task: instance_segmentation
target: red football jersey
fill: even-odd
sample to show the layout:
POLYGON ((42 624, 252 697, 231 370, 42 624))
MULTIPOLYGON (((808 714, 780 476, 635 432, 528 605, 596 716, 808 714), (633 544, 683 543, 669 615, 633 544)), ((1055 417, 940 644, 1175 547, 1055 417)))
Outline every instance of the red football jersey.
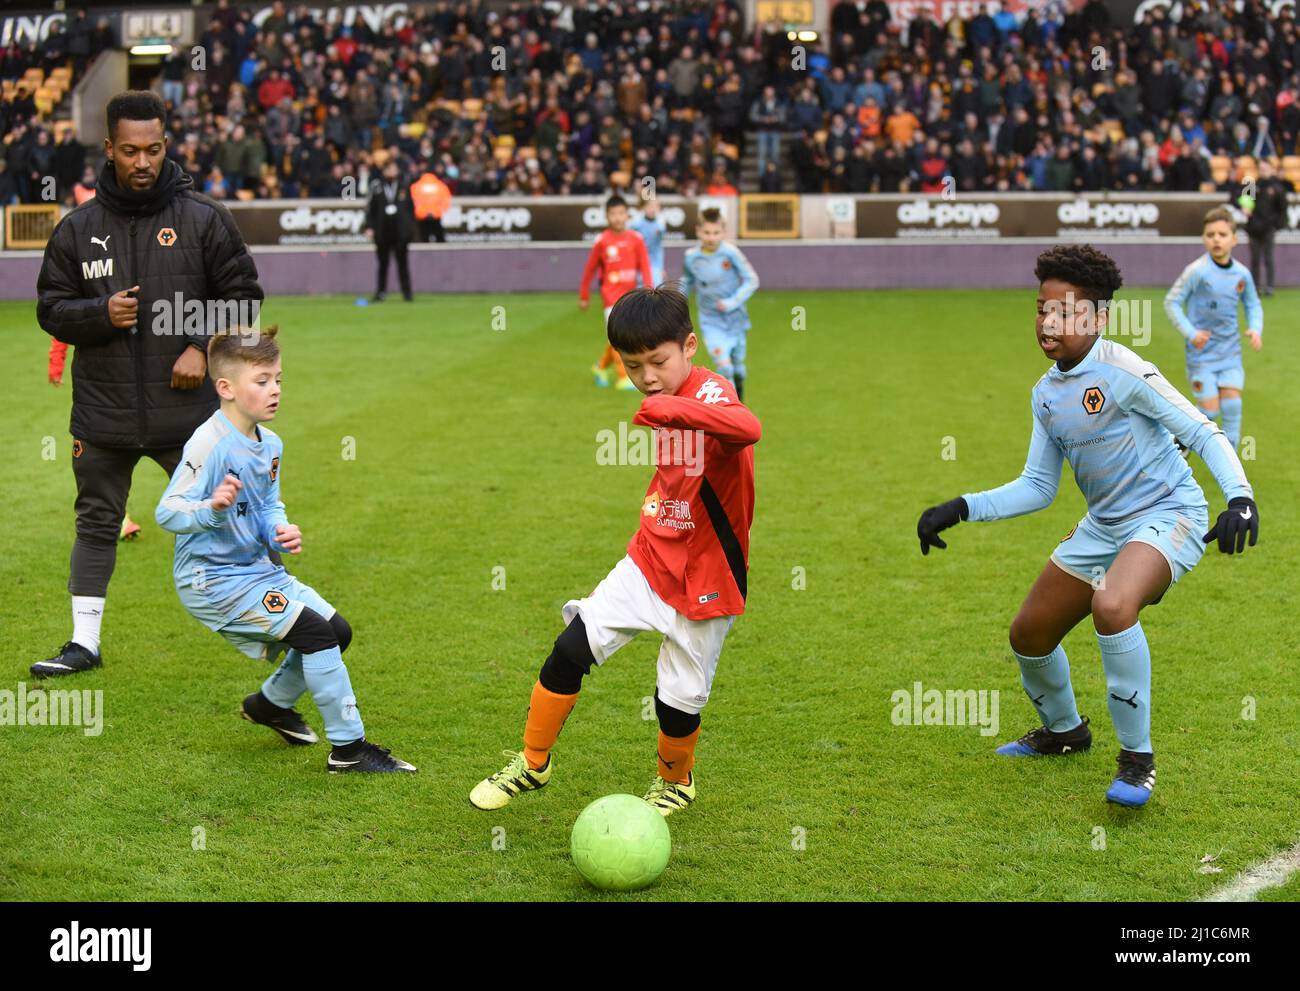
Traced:
POLYGON ((741 404, 731 383, 721 376, 697 365, 674 395, 646 396, 632 422, 653 427, 657 467, 643 503, 640 527, 627 550, 659 597, 691 620, 743 614, 746 591, 749 533, 754 507, 753 445, 761 438, 761 426, 754 414, 741 404))
POLYGON ((637 287, 638 271, 643 276, 645 285, 653 286, 653 277, 644 240, 635 231, 625 230, 619 234, 607 229, 595 240, 584 270, 578 296, 585 302, 589 297, 591 279, 599 270, 601 282, 601 294, 604 306, 609 307, 630 290, 637 287))

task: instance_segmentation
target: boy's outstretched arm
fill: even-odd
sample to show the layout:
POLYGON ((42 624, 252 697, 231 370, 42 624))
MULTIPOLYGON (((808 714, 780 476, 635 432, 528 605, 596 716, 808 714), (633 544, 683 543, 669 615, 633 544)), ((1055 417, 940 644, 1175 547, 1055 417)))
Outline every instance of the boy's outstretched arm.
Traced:
POLYGON ((1036 415, 1032 415, 1033 426, 1026 464, 1020 476, 1011 482, 994 489, 968 494, 938 506, 928 508, 921 516, 917 529, 922 554, 927 554, 931 546, 945 549, 947 544, 936 535, 941 531, 963 520, 986 521, 1009 518, 1037 511, 1050 505, 1058 491, 1064 453, 1052 440, 1036 415))
POLYGON ((156 509, 155 518, 160 526, 174 533, 190 533, 216 529, 223 525, 227 508, 231 505, 242 484, 236 477, 228 475, 215 487, 210 465, 217 463, 211 458, 196 464, 197 455, 187 446, 182 456, 183 460, 176 470, 156 509))
POLYGON ((584 268, 579 289, 579 297, 580 303, 586 304, 590 297, 590 284, 600 264, 600 253, 596 244, 593 244, 584 268))
POLYGON ((1166 295, 1164 302, 1164 310, 1180 333, 1190 342, 1197 334, 1197 330, 1192 324, 1185 311, 1186 301, 1199 283, 1199 278, 1194 270, 1198 262, 1194 262, 1185 268, 1166 295))
POLYGON ((1254 349, 1259 350, 1262 345, 1263 317, 1263 309, 1253 277, 1248 272, 1245 278, 1245 288, 1243 294, 1243 301, 1245 309, 1247 322, 1247 333, 1250 337, 1254 349))
POLYGON ((722 308, 724 312, 729 312, 745 304, 759 287, 759 280, 755 270, 740 250, 733 247, 730 254, 731 259, 742 279, 742 283, 732 294, 722 301, 722 308))
POLYGON ((690 397, 657 395, 646 397, 632 421, 636 424, 657 427, 691 430, 701 430, 706 434, 724 443, 745 446, 757 443, 761 437, 761 425, 757 417, 739 402, 707 403, 690 397))
POLYGON ((1177 439, 1200 456, 1215 478, 1229 505, 1203 539, 1207 543, 1217 538, 1222 552, 1243 551, 1247 533, 1252 547, 1257 541, 1259 527, 1258 512, 1253 499, 1253 490, 1232 444, 1219 426, 1208 419, 1168 382, 1153 364, 1147 363, 1148 370, 1140 375, 1127 371, 1111 380, 1116 400, 1123 409, 1137 411, 1162 424, 1177 439))

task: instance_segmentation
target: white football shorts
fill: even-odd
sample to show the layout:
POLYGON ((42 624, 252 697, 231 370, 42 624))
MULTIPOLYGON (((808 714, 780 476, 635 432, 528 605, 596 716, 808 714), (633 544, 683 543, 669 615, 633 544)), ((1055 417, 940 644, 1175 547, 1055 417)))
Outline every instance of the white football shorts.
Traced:
POLYGON ((725 637, 736 620, 735 615, 690 621, 658 596, 630 556, 623 557, 588 597, 567 601, 562 610, 566 626, 576 616, 582 616, 592 654, 600 665, 641 632, 654 631, 664 635, 657 662, 657 692, 663 702, 683 712, 698 714, 707 702, 725 637))

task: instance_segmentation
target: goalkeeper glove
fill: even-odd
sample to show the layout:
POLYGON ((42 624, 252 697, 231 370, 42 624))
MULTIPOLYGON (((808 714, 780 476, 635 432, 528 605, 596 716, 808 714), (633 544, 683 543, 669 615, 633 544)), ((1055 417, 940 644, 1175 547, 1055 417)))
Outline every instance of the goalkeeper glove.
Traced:
POLYGON ((920 550, 926 556, 931 546, 946 550, 947 544, 937 536, 938 532, 955 525, 968 517, 969 507, 963 498, 959 497, 942 504, 926 509, 921 516, 917 526, 917 534, 920 541, 920 550))
POLYGON ((1203 537, 1203 542, 1209 544, 1217 538, 1220 551, 1228 554, 1245 552, 1247 534, 1249 534, 1249 546, 1256 546, 1259 529, 1259 520, 1257 508, 1253 500, 1245 497, 1238 497, 1230 500, 1228 506, 1219 516, 1213 527, 1203 537))

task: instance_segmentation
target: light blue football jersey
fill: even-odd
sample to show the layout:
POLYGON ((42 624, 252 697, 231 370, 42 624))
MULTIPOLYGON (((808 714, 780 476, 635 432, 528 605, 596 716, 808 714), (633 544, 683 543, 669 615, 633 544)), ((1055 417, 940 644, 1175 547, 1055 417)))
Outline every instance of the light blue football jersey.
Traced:
POLYGON ((1223 431, 1186 400, 1155 367, 1118 342, 1099 337, 1081 363, 1063 373, 1055 363, 1032 388, 1032 433, 1026 465, 1020 477, 1000 488, 965 495, 971 521, 1002 519, 1037 511, 1049 505, 1057 494, 1063 461, 1068 459, 1091 516, 1103 524, 1119 523, 1156 510, 1205 508, 1206 498, 1172 440, 1176 437, 1199 454, 1214 475, 1226 499, 1254 496, 1239 459, 1223 431))
POLYGON ((1241 349, 1238 304, 1244 303, 1247 329, 1263 332, 1263 311, 1249 267, 1232 258, 1226 266, 1219 266, 1207 252, 1185 268, 1165 297, 1165 311, 1186 340, 1187 363, 1213 369, 1241 364, 1241 349), (1211 335, 1202 349, 1193 348, 1191 340, 1199 330, 1209 330, 1211 335))
POLYGON ((747 331, 751 326, 745 304, 759 286, 757 274, 741 251, 732 242, 722 241, 715 252, 707 253, 698 245, 687 250, 684 259, 682 289, 687 296, 694 290, 697 294, 699 324, 703 332, 713 329, 731 333, 747 331), (718 304, 721 300, 724 310, 719 312, 718 304))
POLYGON ((181 460, 154 514, 160 526, 178 535, 175 543, 174 576, 178 588, 192 587, 197 573, 215 587, 228 587, 231 610, 243 592, 243 582, 234 579, 260 573, 273 566, 268 555, 274 544, 276 526, 288 522, 281 498, 279 476, 283 447, 281 439, 265 425, 258 426, 259 442, 243 435, 219 409, 197 429, 185 446, 181 460), (234 504, 223 512, 211 509, 211 494, 228 473, 243 482, 234 504))

